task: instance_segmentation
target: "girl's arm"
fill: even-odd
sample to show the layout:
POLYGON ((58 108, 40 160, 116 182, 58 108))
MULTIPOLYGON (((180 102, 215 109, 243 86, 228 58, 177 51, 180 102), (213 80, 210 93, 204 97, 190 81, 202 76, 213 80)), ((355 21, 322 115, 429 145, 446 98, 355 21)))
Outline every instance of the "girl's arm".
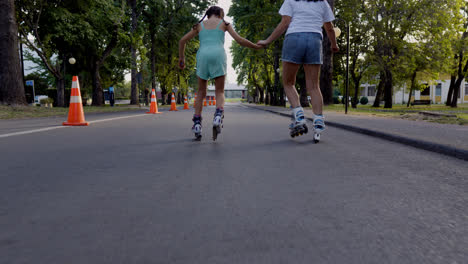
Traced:
POLYGON ((327 22, 323 24, 328 37, 330 39, 331 43, 332 51, 335 53, 339 51, 339 46, 338 48, 335 34, 334 27, 332 23, 333 22, 327 22))
POLYGON ((282 20, 281 21, 277 26, 270 36, 265 40, 258 41, 257 44, 261 45, 262 46, 266 46, 268 45, 280 37, 288 28, 292 18, 289 16, 282 16, 282 20))
POLYGON ((261 49, 262 47, 256 44, 255 44, 248 40, 240 36, 233 28, 231 24, 230 23, 227 27, 227 30, 232 37, 237 42, 242 46, 251 48, 256 49, 261 49))
POLYGON ((193 28, 193 29, 181 38, 179 42, 179 67, 180 69, 184 69, 185 67, 185 47, 187 42, 193 38, 198 35, 198 28, 193 28))

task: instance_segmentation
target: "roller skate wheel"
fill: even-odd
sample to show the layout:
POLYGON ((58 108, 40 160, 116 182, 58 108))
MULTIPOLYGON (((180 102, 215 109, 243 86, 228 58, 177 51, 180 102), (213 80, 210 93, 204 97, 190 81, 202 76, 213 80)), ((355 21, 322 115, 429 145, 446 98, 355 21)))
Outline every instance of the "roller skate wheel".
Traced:
POLYGON ((320 134, 316 133, 314 135, 314 143, 318 143, 320 140, 320 134))

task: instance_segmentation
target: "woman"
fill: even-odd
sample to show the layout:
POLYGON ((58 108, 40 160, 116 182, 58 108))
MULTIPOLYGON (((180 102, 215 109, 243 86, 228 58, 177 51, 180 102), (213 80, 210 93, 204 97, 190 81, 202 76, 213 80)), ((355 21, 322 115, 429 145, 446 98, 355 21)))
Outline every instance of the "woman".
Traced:
POLYGON ((339 52, 332 22, 335 19, 332 11, 327 1, 321 0, 285 0, 279 12, 282 16, 282 20, 271 35, 267 39, 258 42, 259 45, 266 46, 277 39, 287 30, 285 39, 283 45, 282 55, 283 73, 282 75, 285 92, 293 109, 293 121, 290 127, 292 138, 307 132, 306 121, 304 117, 304 111, 299 102, 299 96, 295 88, 296 75, 301 65, 303 65, 306 77, 306 85, 307 91, 311 98, 312 107, 315 115, 313 125, 315 133, 314 138, 317 143, 320 138, 320 134, 325 128, 324 118, 322 110, 323 106, 323 100, 319 85, 320 66, 323 62, 322 47, 322 25, 325 29, 330 40, 333 52, 339 52))
POLYGON ((185 46, 188 41, 199 34, 200 47, 197 53, 197 58, 198 94, 195 104, 195 113, 193 119, 194 124, 192 130, 197 140, 201 140, 202 124, 201 126, 202 119, 201 114, 203 106, 202 102, 206 95, 207 83, 209 79, 215 79, 216 110, 213 122, 213 140, 216 140, 217 136, 221 131, 224 115, 224 87, 226 71, 226 54, 224 48, 225 32, 227 31, 240 45, 258 50, 262 47, 257 45, 238 35, 231 25, 224 21, 224 13, 223 9, 217 6, 212 6, 206 11, 205 15, 179 42, 179 68, 185 69, 185 46), (205 17, 209 18, 204 21, 205 17))

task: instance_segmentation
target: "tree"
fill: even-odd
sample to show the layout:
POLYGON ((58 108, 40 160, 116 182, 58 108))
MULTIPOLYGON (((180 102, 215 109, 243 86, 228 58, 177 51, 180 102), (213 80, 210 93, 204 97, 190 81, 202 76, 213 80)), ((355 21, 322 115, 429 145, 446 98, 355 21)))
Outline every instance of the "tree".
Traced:
MULTIPOLYGON (((283 88, 280 79, 280 74, 281 66, 279 61, 282 47, 282 37, 263 51, 257 51, 244 48, 235 43, 231 49, 233 56, 233 66, 236 70, 238 74, 238 83, 242 83, 247 82, 247 87, 251 89, 251 93, 257 102, 262 102, 273 105, 285 105, 283 88)), ((234 0, 232 5, 229 11, 229 15, 234 18, 233 25, 239 34, 253 41, 266 38, 272 33, 281 19, 278 11, 283 1, 272 1, 268 2, 257 0, 253 1, 241 0, 234 0)))
POLYGON ((468 25, 468 3, 465 1, 463 4, 453 5, 454 9, 454 17, 462 12, 463 16, 457 20, 461 23, 462 27, 457 28, 454 35, 452 39, 453 49, 455 56, 453 56, 452 64, 451 79, 450 86, 446 102, 446 106, 457 107, 458 96, 460 93, 461 88, 461 84, 468 73, 468 59, 466 55, 466 51, 468 48, 468 33, 467 29, 468 25), (461 12, 457 12, 458 9, 461 12))
MULTIPOLYGON (((323 63, 321 67, 320 80, 320 87, 323 98, 324 105, 333 104, 333 82, 332 84, 333 76, 333 53, 331 49, 331 43, 324 29, 323 30, 323 39, 322 43, 323 57, 323 63)), ((334 9, 334 0, 327 0, 333 11, 334 9)))
POLYGON ((18 105, 22 105, 26 104, 25 93, 20 64, 18 45, 18 30, 16 22, 16 18, 15 5, 13 0, 5 0, 0 3, 0 104, 18 105))

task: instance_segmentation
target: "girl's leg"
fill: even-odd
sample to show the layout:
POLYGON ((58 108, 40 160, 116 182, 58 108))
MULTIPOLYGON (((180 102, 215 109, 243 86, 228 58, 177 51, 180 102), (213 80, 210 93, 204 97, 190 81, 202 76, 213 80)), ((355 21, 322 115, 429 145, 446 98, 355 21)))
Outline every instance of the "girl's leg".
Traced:
POLYGON ((300 106, 299 100, 299 96, 295 87, 296 77, 300 65, 288 62, 283 62, 283 72, 282 76, 285 93, 288 98, 289 102, 293 108, 300 106))
POLYGON ((315 115, 322 115, 323 107, 323 98, 320 89, 319 79, 320 71, 320 65, 304 65, 304 67, 306 78, 306 86, 308 93, 309 94, 311 98, 312 108, 315 115))
POLYGON ((224 108, 225 98, 224 90, 225 84, 225 76, 222 76, 215 78, 215 86, 216 104, 216 108, 224 108))
POLYGON ((206 97, 207 83, 209 82, 206 80, 204 80, 198 77, 198 90, 197 97, 195 103, 195 115, 201 115, 203 107, 203 101, 206 97))

